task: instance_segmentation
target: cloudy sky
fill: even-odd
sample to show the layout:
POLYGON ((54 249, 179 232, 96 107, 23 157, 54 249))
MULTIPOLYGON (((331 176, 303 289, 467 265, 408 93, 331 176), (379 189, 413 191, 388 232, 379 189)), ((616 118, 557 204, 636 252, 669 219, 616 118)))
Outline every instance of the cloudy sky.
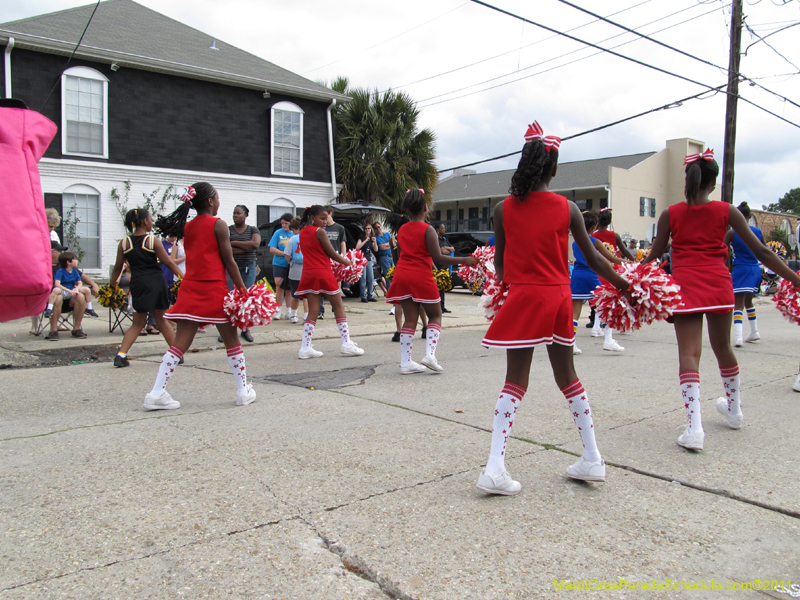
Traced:
MULTIPOLYGON (((421 107, 421 125, 433 129, 437 138, 437 167, 444 169, 518 150, 527 124, 536 118, 548 134, 568 136, 699 93, 706 88, 606 54, 472 2, 461 0, 225 0, 138 0, 142 4, 311 79, 329 81, 342 74, 355 86, 406 91, 421 107)), ((493 0, 490 4, 544 25, 712 87, 726 84, 728 63, 730 4, 719 0, 577 0, 573 3, 717 65, 712 67, 660 47, 553 0, 493 0)), ((718 94, 563 143, 561 162, 660 150, 667 139, 689 137, 705 141, 722 159, 726 96, 718 94)), ((800 129, 740 101, 734 202, 747 201, 754 207, 777 200, 790 189, 800 187, 800 129)), ((800 24, 752 46, 742 58, 741 72, 770 90, 800 104, 800 24)), ((800 0, 745 0, 746 23, 761 37, 800 21, 800 0)), ((0 23, 86 4, 86 0, 0 0, 0 23)), ((800 109, 764 90, 744 82, 740 95, 800 126, 800 109)), ((472 167, 482 171, 514 168, 517 159, 509 158, 472 167)), ((759 39, 746 30, 741 41, 743 49, 759 39)))

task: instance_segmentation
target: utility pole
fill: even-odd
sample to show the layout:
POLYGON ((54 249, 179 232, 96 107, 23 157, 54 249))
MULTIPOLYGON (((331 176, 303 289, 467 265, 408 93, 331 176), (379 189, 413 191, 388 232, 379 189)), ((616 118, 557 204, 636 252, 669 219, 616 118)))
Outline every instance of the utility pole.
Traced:
POLYGON ((741 38, 743 17, 742 12, 742 0, 732 0, 732 13, 730 33, 730 54, 729 58, 725 129, 724 144, 722 194, 722 201, 732 203, 733 198, 735 151, 740 58, 741 38))

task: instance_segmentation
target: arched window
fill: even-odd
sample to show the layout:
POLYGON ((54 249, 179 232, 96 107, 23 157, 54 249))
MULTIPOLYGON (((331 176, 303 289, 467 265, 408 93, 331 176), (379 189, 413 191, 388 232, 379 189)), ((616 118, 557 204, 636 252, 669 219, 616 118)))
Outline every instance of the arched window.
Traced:
POLYGON ((67 155, 108 158, 108 79, 101 73, 93 69, 81 66, 68 69, 61 75, 62 143, 62 154, 67 155))
POLYGON ((780 228, 781 231, 786 233, 787 234, 791 234, 792 232, 791 224, 787 218, 783 218, 781 223, 780 228))
POLYGON ((758 227, 758 224, 755 215, 754 216, 751 212, 750 220, 749 218, 748 224, 751 226, 758 227))
POLYGON ((84 255, 80 262, 81 269, 101 269, 100 244, 100 215, 100 192, 89 185, 78 184, 69 187, 62 193, 64 244, 77 253, 78 246, 84 255), (69 234, 74 223, 74 238, 69 234))
POLYGON ((280 218, 283 214, 288 213, 295 215, 295 204, 291 201, 285 198, 279 198, 274 200, 269 207, 270 218, 270 222, 280 218))
POLYGON ((273 105, 271 111, 272 122, 271 159, 271 174, 276 175, 303 176, 303 121, 304 111, 294 103, 284 101, 273 105))

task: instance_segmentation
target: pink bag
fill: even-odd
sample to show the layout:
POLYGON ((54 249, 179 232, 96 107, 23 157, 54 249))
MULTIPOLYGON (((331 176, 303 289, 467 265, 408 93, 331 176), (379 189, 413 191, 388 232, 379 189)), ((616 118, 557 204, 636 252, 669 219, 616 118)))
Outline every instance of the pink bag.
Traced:
POLYGON ((43 115, 28 109, 0 107, 0 228, 0 322, 38 314, 45 308, 47 299, 53 287, 52 263, 49 232, 37 164, 57 132, 57 126, 43 115))

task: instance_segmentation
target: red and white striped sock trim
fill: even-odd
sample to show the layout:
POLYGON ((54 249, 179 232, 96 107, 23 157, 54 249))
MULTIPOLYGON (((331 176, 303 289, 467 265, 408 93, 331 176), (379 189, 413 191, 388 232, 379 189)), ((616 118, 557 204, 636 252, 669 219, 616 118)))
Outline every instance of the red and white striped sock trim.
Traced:
POLYGON ((700 383, 699 372, 695 371, 684 371, 679 374, 681 384, 688 383, 700 383))
POLYGON ((238 345, 234 347, 227 348, 227 356, 230 357, 243 353, 242 346, 238 345))
POLYGON ((578 394, 584 393, 584 389, 579 379, 576 379, 575 381, 560 389, 561 392, 568 398, 572 397, 578 394))
POLYGON ((336 323, 347 323, 347 321, 346 317, 341 317, 343 318, 337 318, 335 319, 336 323))
POLYGON ((441 332, 441 325, 439 324, 431 324, 429 323, 427 327, 428 330, 437 330, 441 332))
POLYGON ((304 324, 308 324, 314 326, 316 325, 316 321, 314 321, 306 319, 304 322, 304 324))
POLYGON ((526 389, 516 384, 506 381, 503 388, 501 394, 506 394, 514 397, 520 399, 525 395, 526 389))
POLYGON ((174 346, 170 346, 167 352, 171 353, 174 356, 178 359, 182 358, 184 354, 179 348, 173 345, 174 346))
POLYGON ((405 334, 414 335, 416 329, 412 328, 402 327, 400 331, 401 334, 405 334))
POLYGON ((734 377, 739 375, 739 366, 738 364, 726 367, 720 367, 720 373, 722 377, 734 377))

